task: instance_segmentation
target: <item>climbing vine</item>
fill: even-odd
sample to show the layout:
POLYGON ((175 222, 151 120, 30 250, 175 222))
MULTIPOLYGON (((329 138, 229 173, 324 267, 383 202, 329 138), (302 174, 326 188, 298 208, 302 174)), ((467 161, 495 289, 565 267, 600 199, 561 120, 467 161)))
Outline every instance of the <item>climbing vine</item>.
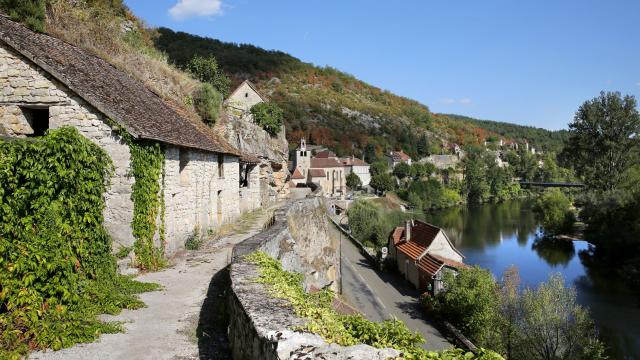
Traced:
POLYGON ((134 205, 134 210, 132 226, 133 234, 136 239, 134 246, 134 250, 136 257, 136 265, 144 269, 157 270, 165 265, 164 254, 164 198, 163 194, 164 172, 164 153, 159 143, 141 140, 128 140, 131 156, 131 172, 135 179, 131 195, 134 205), (154 246, 154 239, 157 231, 159 232, 160 246, 154 246), (156 225, 159 217, 160 225, 156 225))
POLYGON ((133 219, 131 226, 135 240, 133 249, 135 254, 135 264, 142 269, 155 270, 165 267, 166 261, 164 256, 165 238, 165 214, 164 191, 165 180, 164 163, 164 151, 158 142, 134 139, 127 131, 113 120, 108 119, 107 123, 129 146, 131 158, 131 175, 135 180, 132 190, 131 198, 134 204, 133 219), (157 232, 159 237, 159 246, 155 246, 154 241, 157 232), (156 224, 159 217, 160 225, 156 224))
POLYGON ((99 322, 96 315, 102 313, 116 313, 123 308, 137 308, 144 305, 133 294, 157 288, 152 284, 140 283, 117 274, 115 258, 111 255, 111 239, 103 226, 104 195, 113 169, 109 155, 71 127, 50 131, 42 138, 0 141, 0 260, 0 358, 17 358, 31 349, 46 348, 60 349, 78 342, 92 341, 101 333, 121 330, 119 324, 99 322))

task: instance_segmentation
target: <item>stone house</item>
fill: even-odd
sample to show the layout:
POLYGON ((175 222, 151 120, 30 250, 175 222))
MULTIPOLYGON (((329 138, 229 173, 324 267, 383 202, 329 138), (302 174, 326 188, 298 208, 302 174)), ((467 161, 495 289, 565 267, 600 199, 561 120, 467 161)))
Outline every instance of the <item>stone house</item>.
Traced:
POLYGON ((430 291, 435 294, 443 288, 442 279, 445 271, 454 271, 466 266, 463 262, 464 256, 457 250, 443 230, 431 224, 415 220, 408 220, 404 227, 396 227, 389 236, 389 256, 395 260, 399 271, 405 278, 409 282, 420 291, 430 291))
POLYGON ((389 168, 393 169, 398 164, 402 162, 406 163, 411 166, 412 161, 411 157, 407 154, 401 150, 399 151, 392 151, 387 155, 387 159, 389 167, 389 168))
MULTIPOLYGON (((71 126, 106 151, 112 159, 115 169, 109 189, 105 194, 104 225, 114 241, 114 248, 133 245, 134 239, 131 227, 134 205, 132 198, 131 153, 127 142, 113 125, 126 130, 135 141, 144 140, 160 143, 165 153, 163 190, 165 207, 166 254, 170 255, 183 248, 185 240, 196 231, 204 233, 236 218, 240 214, 239 199, 240 167, 241 153, 200 121, 189 116, 177 106, 162 99, 138 81, 93 54, 50 36, 34 32, 0 15, 0 135, 12 137, 41 136, 48 129, 71 126)), ((255 174, 250 174, 246 182, 255 185, 255 174)))
POLYGON ((253 106, 259 103, 268 101, 268 99, 261 94, 257 89, 254 84, 247 80, 245 80, 232 92, 224 102, 226 107, 231 114, 239 116, 246 116, 250 111, 253 106))
POLYGON ((343 164, 345 171, 345 177, 351 173, 355 173, 360 179, 362 183, 362 186, 368 186, 371 180, 370 165, 363 160, 357 158, 353 157, 340 158, 339 161, 343 164))

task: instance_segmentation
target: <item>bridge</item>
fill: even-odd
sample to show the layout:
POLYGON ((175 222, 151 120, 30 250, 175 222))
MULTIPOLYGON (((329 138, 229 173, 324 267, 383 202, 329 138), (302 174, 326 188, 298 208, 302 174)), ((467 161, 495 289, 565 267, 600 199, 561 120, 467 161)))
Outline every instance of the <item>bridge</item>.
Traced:
POLYGON ((547 187, 568 188, 582 188, 586 186, 585 184, 579 183, 569 183, 549 182, 545 182, 525 181, 519 181, 520 185, 523 187, 542 187, 549 188, 547 187))

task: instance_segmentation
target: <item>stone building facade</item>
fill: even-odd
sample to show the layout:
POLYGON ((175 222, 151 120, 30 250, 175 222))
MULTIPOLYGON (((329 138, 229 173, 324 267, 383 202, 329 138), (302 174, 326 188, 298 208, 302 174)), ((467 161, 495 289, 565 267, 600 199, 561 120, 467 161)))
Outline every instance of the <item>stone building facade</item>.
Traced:
MULTIPOLYGON (((134 205, 131 196, 135 180, 131 175, 131 156, 128 144, 111 126, 114 122, 126 130, 135 140, 159 141, 165 151, 164 182, 166 253, 170 255, 183 248, 185 240, 196 231, 202 234, 236 218, 240 213, 240 152, 197 120, 185 118, 142 84, 94 55, 48 35, 36 33, 0 15, 0 136, 17 137, 41 136, 48 129, 71 126, 106 151, 116 168, 105 195, 104 224, 113 240, 115 250, 122 246, 132 246, 135 240, 131 228, 134 205)), ((249 188, 257 189, 257 171, 255 166, 248 172, 249 188)))

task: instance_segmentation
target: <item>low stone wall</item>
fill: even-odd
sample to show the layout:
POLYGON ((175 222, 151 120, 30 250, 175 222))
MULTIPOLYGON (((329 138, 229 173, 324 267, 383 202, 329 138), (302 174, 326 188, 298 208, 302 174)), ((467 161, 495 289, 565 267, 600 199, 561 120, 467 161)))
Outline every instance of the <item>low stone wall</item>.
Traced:
POLYGON ((360 345, 345 347, 334 344, 328 344, 318 335, 290 330, 305 324, 306 320, 297 316, 288 301, 271 297, 264 285, 255 281, 259 274, 257 266, 247 262, 243 256, 254 251, 260 250, 281 261, 285 270, 301 272, 305 275, 305 287, 314 286, 320 288, 328 286, 337 289, 340 278, 339 242, 330 235, 330 223, 321 198, 314 197, 297 201, 274 213, 273 225, 261 233, 242 242, 234 248, 230 273, 232 288, 229 300, 230 323, 229 332, 233 359, 298 359, 319 357, 326 359, 385 359, 398 357, 401 353, 392 349, 377 349, 367 345, 360 345))

